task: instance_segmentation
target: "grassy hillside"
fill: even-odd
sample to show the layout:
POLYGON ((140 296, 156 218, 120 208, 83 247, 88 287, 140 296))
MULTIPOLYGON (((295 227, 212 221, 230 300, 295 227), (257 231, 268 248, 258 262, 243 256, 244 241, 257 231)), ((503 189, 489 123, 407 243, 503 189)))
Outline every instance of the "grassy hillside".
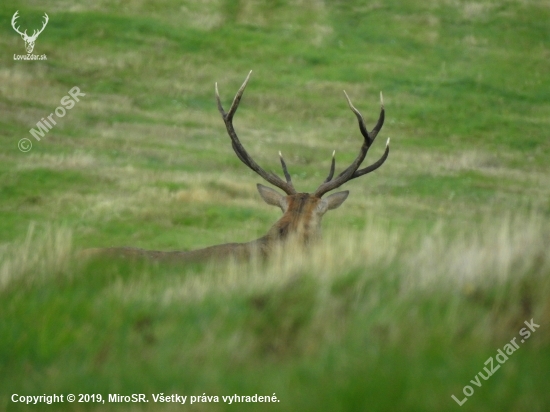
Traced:
POLYGON ((0 223, 0 410, 193 410, 430 411, 453 410, 547 411, 550 401, 546 388, 550 369, 550 261, 548 257, 550 204, 549 127, 550 112, 549 43, 550 4, 545 1, 301 1, 196 1, 66 2, 45 0, 0 5, 0 223), (269 262, 219 265, 156 265, 152 263, 78 259, 75 255, 82 248, 127 245, 153 249, 193 249, 218 243, 248 241, 264 234, 281 213, 261 201, 254 186, 261 179, 236 159, 215 104, 213 83, 217 82, 224 105, 228 105, 250 69, 254 71, 235 119, 236 130, 249 152, 264 169, 279 171, 277 151, 282 150, 298 191, 313 191, 327 175, 332 151, 337 150, 337 171, 350 164, 362 139, 341 90, 346 90, 371 127, 379 112, 379 91, 384 93, 387 120, 366 161, 371 163, 383 153, 385 139, 391 136, 391 154, 382 169, 344 185, 352 193, 344 206, 324 216, 324 241, 305 254, 284 250, 269 262), (12 395, 66 394, 147 394, 147 404, 101 403, 26 406, 10 401, 12 395), (24 43, 8 24, 17 9, 21 30, 39 28, 45 11, 51 20, 37 39, 34 53, 47 55, 47 61, 15 61, 13 55, 25 54, 24 43), (38 142, 28 131, 49 116, 75 86, 85 95, 38 142), (481 387, 470 381, 514 338, 525 341, 481 387), (219 396, 220 402, 179 406, 153 402, 153 393, 219 396), (276 395, 279 403, 226 405, 221 395, 276 395), (539 326, 527 340, 519 332, 531 318, 539 326), (450 395, 463 400, 466 384, 475 391, 460 408, 450 395), (24 154, 17 145, 27 138, 33 147, 24 154))

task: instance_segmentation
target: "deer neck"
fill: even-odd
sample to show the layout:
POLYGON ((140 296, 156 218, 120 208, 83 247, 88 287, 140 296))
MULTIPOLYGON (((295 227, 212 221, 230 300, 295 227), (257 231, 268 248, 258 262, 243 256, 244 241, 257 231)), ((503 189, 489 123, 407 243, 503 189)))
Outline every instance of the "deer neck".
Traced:
POLYGON ((289 205, 288 209, 284 214, 269 230, 266 235, 256 241, 269 247, 274 245, 294 241, 300 244, 305 245, 321 237, 320 224, 320 218, 315 212, 316 203, 312 203, 308 197, 298 198, 289 205))

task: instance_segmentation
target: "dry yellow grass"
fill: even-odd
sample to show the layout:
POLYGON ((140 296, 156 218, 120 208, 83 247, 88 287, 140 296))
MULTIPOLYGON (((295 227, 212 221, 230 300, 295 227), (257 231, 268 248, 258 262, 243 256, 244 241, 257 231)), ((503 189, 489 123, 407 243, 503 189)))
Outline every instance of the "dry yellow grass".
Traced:
MULTIPOLYGON (((454 289, 461 293, 469 294, 480 288, 486 290, 520 279, 532 272, 544 273, 550 270, 550 261, 546 256, 545 246, 549 241, 548 223, 539 216, 507 216, 500 218, 488 217, 473 231, 447 227, 441 220, 426 236, 408 235, 401 230, 389 229, 372 218, 364 231, 347 233, 333 232, 325 235, 323 240, 306 251, 292 244, 278 250, 267 263, 255 261, 243 264, 232 262, 224 264, 210 264, 202 271, 160 283, 150 284, 146 278, 137 277, 132 281, 121 283, 110 292, 119 299, 127 301, 141 300, 171 303, 178 300, 199 301, 208 296, 235 294, 249 295, 264 292, 282 287, 297 276, 309 274, 322 284, 331 285, 339 278, 357 270, 365 280, 391 269, 395 275, 402 278, 409 291, 454 289)), ((182 271, 191 270, 185 266, 182 271)))
POLYGON ((6 288, 13 282, 20 282, 24 285, 29 285, 38 280, 61 273, 66 275, 72 256, 72 232, 66 228, 56 228, 48 225, 37 230, 35 223, 30 223, 26 238, 0 246, 0 291, 6 288))

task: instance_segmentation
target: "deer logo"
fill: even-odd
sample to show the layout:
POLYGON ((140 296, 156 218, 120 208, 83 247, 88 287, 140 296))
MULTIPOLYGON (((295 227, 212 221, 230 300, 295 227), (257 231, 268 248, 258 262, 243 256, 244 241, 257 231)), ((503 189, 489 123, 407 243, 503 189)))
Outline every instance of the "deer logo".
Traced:
POLYGON ((19 26, 16 27, 16 21, 19 16, 17 10, 12 18, 11 24, 14 30, 21 36, 25 43, 25 47, 28 54, 32 53, 34 48, 36 39, 45 28, 49 20, 48 14, 44 13, 44 20, 42 28, 39 30, 34 30, 31 36, 27 35, 27 29, 23 32, 19 31, 19 26))

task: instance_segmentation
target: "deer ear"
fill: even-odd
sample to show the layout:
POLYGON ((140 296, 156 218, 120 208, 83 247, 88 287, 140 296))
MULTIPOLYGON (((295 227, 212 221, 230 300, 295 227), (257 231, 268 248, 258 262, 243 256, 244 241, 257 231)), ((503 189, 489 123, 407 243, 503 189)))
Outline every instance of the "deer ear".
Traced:
POLYGON ((325 213, 326 211, 338 208, 347 198, 349 194, 349 191, 343 191, 332 194, 325 198, 321 199, 321 201, 318 205, 318 209, 320 213, 325 213))
POLYGON ((278 192, 270 188, 260 184, 257 184, 257 188, 261 196, 266 203, 272 205, 280 207, 282 209, 283 213, 286 212, 287 206, 286 196, 282 195, 278 192))

